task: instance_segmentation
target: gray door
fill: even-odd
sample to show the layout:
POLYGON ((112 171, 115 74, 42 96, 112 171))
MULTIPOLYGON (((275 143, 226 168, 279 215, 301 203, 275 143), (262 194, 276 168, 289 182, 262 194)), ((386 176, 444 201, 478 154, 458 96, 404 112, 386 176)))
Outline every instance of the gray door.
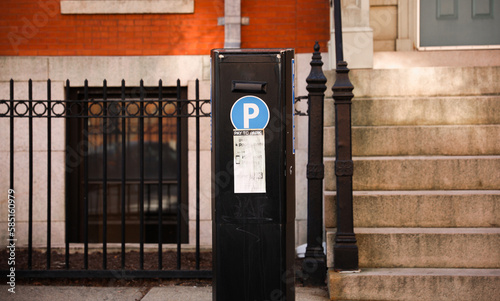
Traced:
POLYGON ((500 0, 420 0, 420 47, 439 46, 465 46, 488 45, 500 45, 500 0))

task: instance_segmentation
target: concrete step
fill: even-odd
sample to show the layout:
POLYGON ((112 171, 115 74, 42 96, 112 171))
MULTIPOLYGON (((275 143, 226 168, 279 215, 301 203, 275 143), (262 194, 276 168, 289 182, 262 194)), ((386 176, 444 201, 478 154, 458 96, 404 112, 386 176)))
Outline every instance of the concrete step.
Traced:
POLYGON ((416 269, 407 269, 398 268, 394 269, 362 269, 360 273, 338 273, 329 269, 328 280, 329 291, 331 300, 430 300, 434 301, 447 300, 465 300, 486 301, 497 300, 500 295, 500 269, 434 269, 430 268, 416 269))
MULTIPOLYGON (((500 154, 500 124, 496 125, 472 125, 434 126, 356 126, 352 127, 352 147, 354 156, 400 156, 423 155, 449 155, 453 156, 474 155, 493 155, 500 154)), ((324 132, 324 156, 335 156, 335 127, 325 127, 324 132)))
POLYGON ((418 67, 455 66, 500 66, 500 49, 489 49, 448 50, 444 51, 374 51, 374 69, 387 68, 396 69, 418 67))
MULTIPOLYGON (((500 186, 500 156, 400 156, 396 157, 354 157, 353 190, 359 190, 478 190, 497 190, 500 186)), ((336 189, 334 166, 335 162, 334 158, 325 158, 325 191, 332 191, 336 189)))
MULTIPOLYGON (((464 125, 481 124, 500 124, 500 95, 487 95, 483 96, 465 96, 443 97, 388 97, 354 98, 352 102, 352 109, 351 114, 353 126, 392 125, 456 125, 460 124, 464 125)), ((324 121, 326 126, 334 126, 334 100, 330 98, 325 100, 325 119, 324 121)))
MULTIPOLYGON (((500 268, 500 228, 354 228, 359 250, 359 267, 364 268, 457 268, 500 268)), ((327 246, 334 246, 335 229, 327 229, 327 246)), ((333 267, 333 251, 331 247, 327 252, 327 263, 329 267, 333 267)))
MULTIPOLYGON (((467 227, 500 227, 500 190, 458 190, 442 191, 353 191, 354 227, 467 227)), ((330 228, 336 227, 336 192, 325 192, 325 227, 330 228)))
MULTIPOLYGON (((488 66, 486 67, 428 67, 397 69, 358 69, 349 71, 349 77, 354 87, 353 93, 357 97, 398 96, 412 95, 415 96, 442 96, 500 94, 500 85, 498 85, 498 78, 500 78, 500 66, 488 66)), ((327 79, 327 95, 331 95, 331 88, 335 81, 335 70, 325 71, 327 79)))

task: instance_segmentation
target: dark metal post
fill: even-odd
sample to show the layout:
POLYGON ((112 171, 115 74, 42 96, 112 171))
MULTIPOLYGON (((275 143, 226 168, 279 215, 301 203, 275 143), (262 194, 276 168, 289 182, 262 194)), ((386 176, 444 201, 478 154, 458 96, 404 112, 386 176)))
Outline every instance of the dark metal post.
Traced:
POLYGON ((85 118, 83 120, 83 138, 84 146, 83 151, 84 169, 83 173, 84 179, 84 229, 84 269, 88 270, 88 257, 89 231, 89 200, 88 193, 89 181, 88 177, 89 173, 89 167, 88 156, 89 144, 88 140, 89 136, 89 117, 89 107, 88 84, 87 78, 84 83, 84 114, 85 118))
MULTIPOLYGON (((68 193, 66 193, 65 200, 65 270, 69 270, 70 267, 69 262, 69 253, 70 241, 69 243, 70 237, 70 221, 69 223, 70 216, 69 211, 70 198, 68 193)), ((66 83, 65 92, 66 106, 70 105, 70 82, 67 78, 66 83)), ((66 163, 66 183, 70 183, 70 176, 69 167, 66 163)), ((68 148, 66 151, 66 156, 68 156, 68 148)), ((67 127, 69 123, 67 121, 66 125, 67 127)))
POLYGON ((140 226, 140 233, 139 237, 140 243, 140 270, 144 270, 144 237, 145 233, 144 226, 144 173, 145 169, 144 164, 144 120, 145 116, 144 103, 144 82, 141 78, 140 85, 140 91, 139 122, 139 129, 140 151, 140 159, 139 166, 140 172, 139 196, 140 226))
POLYGON ((103 207, 103 215, 102 219, 103 227, 102 251, 103 269, 106 270, 107 268, 107 204, 107 188, 108 183, 107 160, 107 149, 108 127, 108 117, 107 88, 107 82, 105 79, 103 82, 103 147, 103 159, 102 163, 103 173, 102 183, 103 187, 102 193, 103 207))
POLYGON ((126 247, 125 243, 126 239, 126 147, 127 143, 126 136, 126 115, 127 109, 125 101, 125 81, 126 80, 122 79, 121 86, 121 104, 122 108, 121 125, 122 129, 121 134, 121 266, 122 270, 125 269, 126 257, 126 247))
POLYGON ((14 81, 12 78, 10 81, 10 185, 9 189, 15 190, 14 187, 14 114, 15 110, 14 103, 14 81))
POLYGON ((28 123, 29 131, 29 175, 28 173, 29 181, 29 200, 28 223, 28 269, 31 270, 32 268, 32 262, 33 228, 33 106, 34 108, 33 101, 32 81, 33 80, 29 79, 29 107, 28 105, 29 115, 28 123))
POLYGON ((337 202, 337 232, 335 237, 334 252, 334 270, 358 270, 358 249, 353 227, 353 191, 352 186, 353 166, 351 140, 351 101, 354 96, 352 92, 354 88, 349 79, 348 73, 347 62, 343 61, 341 13, 340 0, 334 0, 334 7, 335 30, 336 52, 336 80, 332 88, 335 105, 336 158, 335 164, 335 168, 337 192, 336 196, 337 202))
POLYGON ((47 108, 49 108, 47 111, 47 242, 46 259, 47 261, 46 266, 47 270, 50 270, 51 262, 51 150, 52 152, 51 133, 51 81, 49 78, 47 81, 47 108))
POLYGON ((196 105, 195 109, 196 117, 196 174, 196 251, 195 249, 196 255, 196 270, 200 270, 200 106, 199 99, 200 101, 199 92, 199 81, 200 80, 196 79, 196 105))
POLYGON ((160 78, 159 82, 158 109, 158 151, 159 155, 158 162, 159 160, 158 177, 158 271, 163 269, 162 257, 163 237, 163 174, 163 116, 162 118, 163 107, 162 81, 160 78))
POLYGON ((308 158, 307 172, 308 184, 307 239, 307 244, 303 269, 305 278, 304 280, 310 284, 324 284, 326 273, 326 258, 322 244, 323 240, 323 183, 324 175, 323 152, 324 95, 327 80, 323 73, 322 68, 323 63, 321 59, 320 46, 316 41, 311 63, 311 70, 309 75, 306 80, 307 84, 309 113, 308 158))
POLYGON ((177 108, 176 117, 176 124, 177 140, 176 144, 177 164, 177 226, 176 230, 177 238, 176 240, 177 244, 177 269, 181 270, 181 243, 182 237, 181 233, 182 229, 181 227, 182 217, 182 198, 181 180, 182 182, 181 173, 182 166, 181 161, 182 152, 181 147, 181 118, 182 110, 181 93, 180 78, 177 81, 177 93, 176 110, 177 108))

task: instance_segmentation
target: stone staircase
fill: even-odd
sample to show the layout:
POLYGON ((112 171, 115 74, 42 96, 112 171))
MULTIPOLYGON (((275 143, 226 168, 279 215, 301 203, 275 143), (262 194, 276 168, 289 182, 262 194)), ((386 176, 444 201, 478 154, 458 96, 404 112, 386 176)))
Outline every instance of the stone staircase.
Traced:
MULTIPOLYGON (((352 109, 352 136, 354 168, 354 226, 359 249, 360 273, 339 273, 329 270, 328 281, 331 300, 500 300, 500 67, 433 68, 353 70, 349 74, 355 88, 352 109)), ((330 268, 333 264, 332 251, 336 225, 334 160, 335 156, 333 101, 328 99, 325 104, 325 220, 327 231, 327 261, 330 268)), ((335 74, 326 72, 329 86, 333 84, 335 74)))

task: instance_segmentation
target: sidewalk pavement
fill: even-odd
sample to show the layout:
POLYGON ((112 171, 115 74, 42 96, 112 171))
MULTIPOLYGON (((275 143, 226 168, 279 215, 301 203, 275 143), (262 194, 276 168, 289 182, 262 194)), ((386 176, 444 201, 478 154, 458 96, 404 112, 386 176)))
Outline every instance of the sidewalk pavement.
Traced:
MULTIPOLYGON (((16 286, 15 294, 8 292, 9 286, 5 285, 0 285, 0 300, 35 301, 52 301, 109 300, 132 301, 140 300, 143 301, 208 301, 212 300, 212 286, 162 286, 150 288, 134 287, 93 287, 71 286, 16 286)), ((324 301, 329 300, 326 288, 296 287, 296 301, 324 301)))

